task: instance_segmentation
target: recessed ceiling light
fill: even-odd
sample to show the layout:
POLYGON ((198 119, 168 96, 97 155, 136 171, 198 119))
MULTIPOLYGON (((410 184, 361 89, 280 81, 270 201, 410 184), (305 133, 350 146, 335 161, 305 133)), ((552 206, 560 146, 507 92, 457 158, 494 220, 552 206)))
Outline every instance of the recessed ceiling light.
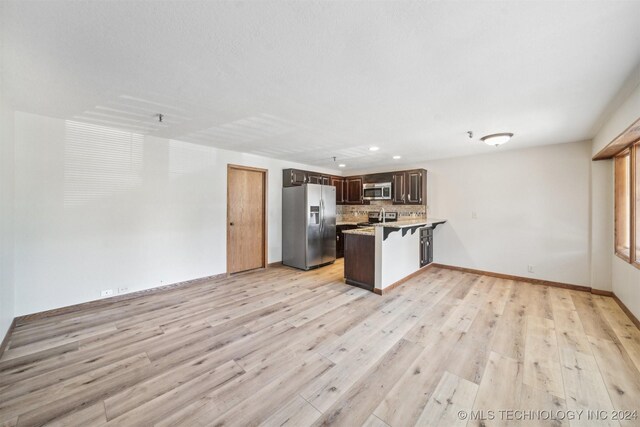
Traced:
POLYGON ((337 166, 341 168, 347 167, 345 166, 347 165, 342 163, 337 166))
POLYGON ((509 141, 514 134, 512 133, 498 133, 494 134, 487 135, 479 139, 489 145, 499 146, 509 141))
POLYGON ((394 155, 393 158, 395 160, 401 159, 401 156, 399 155, 394 155))
POLYGON ((380 148, 376 146, 373 146, 369 147, 369 150, 372 151, 378 151, 379 149, 380 148))

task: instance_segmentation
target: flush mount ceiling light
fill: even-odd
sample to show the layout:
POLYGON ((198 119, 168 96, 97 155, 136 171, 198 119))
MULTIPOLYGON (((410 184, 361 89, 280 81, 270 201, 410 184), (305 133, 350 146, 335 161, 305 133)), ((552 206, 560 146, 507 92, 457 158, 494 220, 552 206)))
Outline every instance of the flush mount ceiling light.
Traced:
POLYGON ((370 148, 369 146, 369 150, 374 152, 379 150, 379 147, 375 146, 371 146, 370 148))
POLYGON ((347 165, 342 163, 337 166, 341 168, 347 167, 345 166, 347 165))
POLYGON ((392 158, 395 160, 401 159, 401 156, 399 155, 394 155, 392 158))
POLYGON ((489 145, 492 145, 497 147, 509 141, 514 134, 512 133, 498 133, 494 134, 487 135, 479 139, 489 145))

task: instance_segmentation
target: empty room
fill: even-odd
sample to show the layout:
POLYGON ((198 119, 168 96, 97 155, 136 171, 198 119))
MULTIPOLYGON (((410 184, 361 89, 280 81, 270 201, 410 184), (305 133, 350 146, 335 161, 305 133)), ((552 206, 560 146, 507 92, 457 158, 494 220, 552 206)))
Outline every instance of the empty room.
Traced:
POLYGON ((463 426, 640 426, 640 0, 333 1, 253 0, 0 0, 0 426, 340 426, 348 427, 463 426))

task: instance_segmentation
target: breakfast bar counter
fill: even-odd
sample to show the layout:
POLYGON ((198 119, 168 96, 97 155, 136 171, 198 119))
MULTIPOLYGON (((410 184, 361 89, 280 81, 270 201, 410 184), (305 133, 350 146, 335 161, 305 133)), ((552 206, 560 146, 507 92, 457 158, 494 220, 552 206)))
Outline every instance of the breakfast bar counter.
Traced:
POLYGON ((380 294, 393 288, 424 267, 421 250, 424 243, 419 230, 427 228, 433 229, 447 220, 441 219, 415 218, 401 221, 373 224, 369 227, 344 231, 344 251, 345 281, 349 284, 371 290, 376 293, 380 294))

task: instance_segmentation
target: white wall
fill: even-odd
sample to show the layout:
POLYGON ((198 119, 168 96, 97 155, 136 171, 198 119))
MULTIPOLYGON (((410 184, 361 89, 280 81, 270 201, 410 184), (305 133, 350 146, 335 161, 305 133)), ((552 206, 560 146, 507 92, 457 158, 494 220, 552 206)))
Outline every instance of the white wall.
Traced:
POLYGON ((589 210, 590 144, 582 142, 515 151, 431 162, 427 166, 432 184, 429 203, 432 217, 449 219, 442 232, 435 236, 434 257, 440 263, 579 285, 590 285, 590 255, 589 251, 590 221, 589 210), (528 273, 528 265, 534 265, 534 273, 528 273), (477 219, 472 219, 472 212, 476 212, 477 219))
POLYGON ((586 286, 590 286, 590 162, 591 146, 587 141, 511 151, 486 147, 493 152, 485 155, 455 158, 410 165, 406 167, 422 167, 428 170, 428 193, 429 217, 448 219, 447 223, 438 227, 434 236, 434 260, 438 263, 586 286), (528 273, 528 265, 534 265, 534 273, 528 273), (472 219, 472 212, 476 213, 478 219, 472 219))
MULTIPOLYGON (((594 191, 592 207, 594 223, 593 239, 594 255, 594 266, 598 265, 601 272, 605 274, 610 271, 610 282, 613 291, 637 318, 640 318, 640 270, 614 255, 614 193, 613 160, 593 162, 592 186, 594 191), (597 222, 598 218, 602 218, 602 222, 597 222)), ((628 97, 609 117, 593 139, 592 154, 598 152, 631 124, 640 117, 640 87, 637 83, 640 79, 640 68, 637 68, 635 77, 636 85, 628 97)), ((594 276, 599 273, 595 271, 594 276)))
POLYGON ((14 234, 13 230, 14 212, 14 174, 13 153, 14 149, 13 136, 13 115, 3 102, 0 113, 0 231, 0 342, 3 339, 14 317, 14 234))
POLYGON ((418 228, 412 232, 408 230, 403 237, 402 230, 391 232, 384 241, 383 227, 376 227, 375 232, 375 288, 380 289, 384 289, 393 284, 414 273, 420 269, 420 252, 417 250, 420 246, 420 232, 418 228))
POLYGON ((591 191, 592 195, 591 204, 591 283, 594 288, 603 290, 612 291, 612 260, 611 256, 614 245, 613 237, 614 217, 613 205, 614 201, 613 186, 613 163, 609 161, 591 161, 591 191))
MULTIPOLYGON (((14 210, 14 169, 13 158, 14 152, 13 129, 13 113, 3 101, 0 107, 0 342, 3 339, 14 317, 14 234, 13 230, 14 210)), ((0 90, 0 99, 2 94, 0 90)))
MULTIPOLYGON (((0 34, 0 343, 4 337, 14 317, 14 278, 13 274, 14 250, 13 218, 14 208, 14 162, 13 113, 5 97, 4 76, 3 68, 4 62, 4 46, 2 42, 5 34, 0 34)), ((2 10, 5 6, 0 1, 0 17, 4 17, 2 10)), ((1 21, 0 28, 5 27, 1 21)))
POLYGON ((281 261, 281 193, 283 168, 298 167, 329 172, 318 168, 273 159, 216 149, 178 141, 142 136, 110 129, 17 112, 15 125, 16 243, 15 277, 16 285, 16 316, 100 298, 100 290, 127 287, 129 292, 226 272, 226 168, 228 163, 269 168, 269 239, 268 262, 281 261))

